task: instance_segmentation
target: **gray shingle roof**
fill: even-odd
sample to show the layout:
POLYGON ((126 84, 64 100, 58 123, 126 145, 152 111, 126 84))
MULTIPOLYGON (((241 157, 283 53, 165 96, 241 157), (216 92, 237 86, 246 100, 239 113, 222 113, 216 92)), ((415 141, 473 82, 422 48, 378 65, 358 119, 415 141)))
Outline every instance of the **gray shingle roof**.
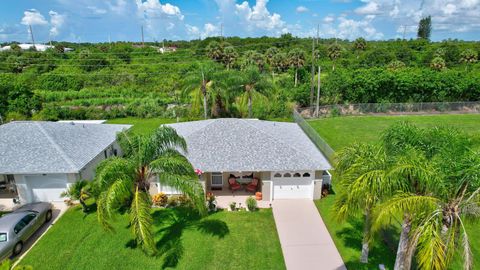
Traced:
POLYGON ((289 123, 257 120, 253 119, 236 119, 226 118, 171 124, 166 125, 176 129, 178 133, 186 139, 188 147, 187 157, 194 167, 205 172, 244 171, 271 171, 294 170, 323 170, 332 168, 324 156, 296 123, 289 123))
POLYGON ((122 130, 130 128, 130 125, 92 124, 78 124, 51 122, 20 121, 18 122, 13 122, 0 126, 0 174, 22 174, 45 173, 77 173, 99 154, 116 140, 116 134, 122 130))

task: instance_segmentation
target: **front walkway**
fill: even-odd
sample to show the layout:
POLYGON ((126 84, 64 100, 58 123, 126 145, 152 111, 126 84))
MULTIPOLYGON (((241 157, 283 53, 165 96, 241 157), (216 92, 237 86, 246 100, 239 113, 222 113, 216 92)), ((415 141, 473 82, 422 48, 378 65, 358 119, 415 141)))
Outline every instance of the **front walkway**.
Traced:
MULTIPOLYGON (((220 190, 216 191, 209 191, 215 196, 217 203, 218 208, 228 209, 231 202, 236 202, 237 207, 246 207, 246 201, 248 197, 255 197, 255 193, 247 192, 242 190, 233 192, 233 193, 229 190, 220 190)), ((270 208, 270 201, 265 201, 259 200, 261 201, 257 201, 257 207, 262 208, 270 208)))
POLYGON ((273 213, 282 248, 285 262, 288 270, 294 270, 299 269, 306 270, 310 269, 333 270, 346 270, 344 263, 319 213, 312 200, 293 199, 291 200, 273 200, 273 213))

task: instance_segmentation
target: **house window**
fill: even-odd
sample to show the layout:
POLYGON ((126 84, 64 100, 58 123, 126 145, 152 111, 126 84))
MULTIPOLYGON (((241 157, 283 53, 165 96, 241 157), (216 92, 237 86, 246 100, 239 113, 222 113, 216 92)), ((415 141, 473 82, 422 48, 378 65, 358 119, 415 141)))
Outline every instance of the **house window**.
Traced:
POLYGON ((303 177, 310 177, 311 176, 310 173, 307 172, 303 174, 303 177))
POLYGON ((274 177, 278 178, 282 177, 282 174, 280 173, 276 173, 275 172, 274 177))
POLYGON ((293 177, 301 177, 301 174, 299 173, 294 173, 293 177))
POLYGON ((211 175, 211 187, 222 187, 223 185, 223 174, 219 172, 213 172, 211 175))
POLYGON ((286 173, 282 176, 285 177, 291 177, 291 174, 290 173, 286 173))

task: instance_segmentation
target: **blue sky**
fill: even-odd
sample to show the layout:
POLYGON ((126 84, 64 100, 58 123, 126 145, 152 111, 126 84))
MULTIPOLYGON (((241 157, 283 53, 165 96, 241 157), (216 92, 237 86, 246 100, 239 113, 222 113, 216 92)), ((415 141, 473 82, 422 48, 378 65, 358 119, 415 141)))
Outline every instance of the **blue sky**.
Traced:
POLYGON ((352 39, 360 36, 370 40, 398 38, 404 35, 408 38, 415 37, 418 20, 423 16, 431 15, 433 23, 432 39, 439 40, 450 38, 477 40, 480 35, 480 0, 281 0, 182 0, 1 0, 0 5, 0 42, 11 41, 29 41, 28 24, 32 25, 37 42, 46 42, 50 40, 60 40, 84 42, 99 42, 124 40, 133 41, 140 41, 140 27, 144 27, 146 41, 164 40, 195 39, 219 35, 222 26, 226 36, 254 37, 259 36, 277 36, 287 32, 304 37, 315 35, 319 24, 320 37, 334 37, 352 39))

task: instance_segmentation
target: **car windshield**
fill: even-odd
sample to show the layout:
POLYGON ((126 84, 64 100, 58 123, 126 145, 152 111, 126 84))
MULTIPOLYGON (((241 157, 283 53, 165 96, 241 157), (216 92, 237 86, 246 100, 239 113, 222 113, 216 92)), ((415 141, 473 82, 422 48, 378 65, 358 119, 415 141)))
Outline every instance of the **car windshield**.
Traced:
POLYGON ((0 233, 0 242, 6 242, 7 240, 7 234, 5 233, 0 233))

